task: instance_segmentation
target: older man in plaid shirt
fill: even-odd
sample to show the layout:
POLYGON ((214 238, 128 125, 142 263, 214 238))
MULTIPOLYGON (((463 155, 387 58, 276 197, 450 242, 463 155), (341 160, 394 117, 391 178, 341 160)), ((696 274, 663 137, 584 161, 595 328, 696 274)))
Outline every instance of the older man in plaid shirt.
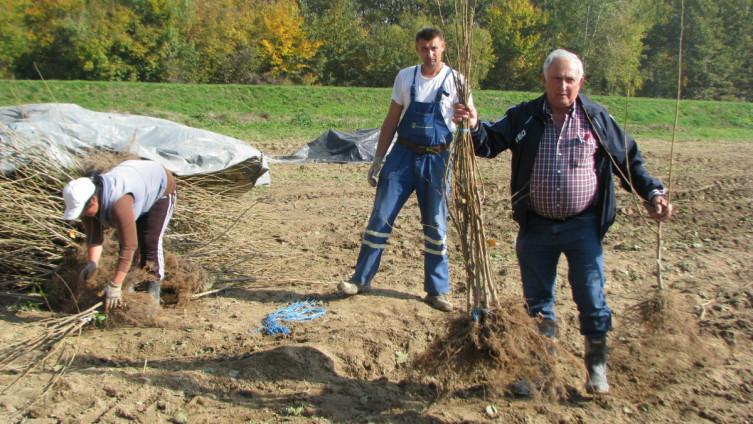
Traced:
MULTIPOLYGON (((520 225, 516 246, 527 309, 532 316, 539 318, 539 331, 546 336, 555 337, 554 291, 559 257, 564 253, 569 265, 568 279, 579 312, 580 330, 585 337, 586 390, 590 393, 608 393, 609 387, 606 376, 606 334, 611 328, 611 313, 604 296, 603 238, 615 218, 616 211, 613 175, 618 176, 623 187, 641 197, 649 213, 654 219, 662 221, 671 217, 673 206, 667 202, 663 185, 648 174, 635 141, 624 133, 605 109, 579 93, 584 80, 583 64, 576 54, 558 48, 550 54, 543 65, 542 81, 546 92, 541 97, 510 108, 502 119, 493 123, 479 123, 476 109, 471 105, 456 104, 453 119, 457 122, 468 119, 477 155, 491 158, 508 149, 512 151, 512 171, 511 180, 513 217, 520 225)), ((531 394, 535 385, 526 382, 509 387, 517 394, 531 394)))

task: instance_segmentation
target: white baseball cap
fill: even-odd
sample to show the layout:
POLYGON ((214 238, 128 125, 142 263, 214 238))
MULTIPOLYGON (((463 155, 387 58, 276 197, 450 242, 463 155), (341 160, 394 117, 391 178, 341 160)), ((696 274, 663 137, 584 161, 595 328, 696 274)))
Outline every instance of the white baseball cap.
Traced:
POLYGON ((94 195, 96 188, 91 179, 84 177, 69 182, 63 189, 63 196, 65 204, 65 210, 63 216, 63 220, 72 220, 78 218, 86 206, 88 200, 94 195))

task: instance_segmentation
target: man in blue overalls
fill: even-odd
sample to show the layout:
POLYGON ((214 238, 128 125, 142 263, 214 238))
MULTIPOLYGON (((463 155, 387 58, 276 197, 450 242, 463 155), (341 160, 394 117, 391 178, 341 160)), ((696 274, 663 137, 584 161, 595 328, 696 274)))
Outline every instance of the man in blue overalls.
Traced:
POLYGON ((446 236, 447 222, 447 196, 449 192, 449 147, 455 127, 452 121, 453 105, 458 102, 455 78, 451 69, 441 61, 445 43, 441 31, 433 27, 425 27, 416 34, 416 50, 422 60, 422 64, 404 69, 396 77, 389 111, 382 125, 373 163, 368 172, 368 182, 377 188, 373 209, 364 234, 355 272, 349 282, 341 282, 338 287, 341 292, 350 295, 369 291, 397 215, 413 191, 417 194, 424 234, 424 287, 427 303, 439 310, 449 312, 454 308, 446 295, 450 291, 446 236), (382 164, 397 132, 397 140, 382 164))

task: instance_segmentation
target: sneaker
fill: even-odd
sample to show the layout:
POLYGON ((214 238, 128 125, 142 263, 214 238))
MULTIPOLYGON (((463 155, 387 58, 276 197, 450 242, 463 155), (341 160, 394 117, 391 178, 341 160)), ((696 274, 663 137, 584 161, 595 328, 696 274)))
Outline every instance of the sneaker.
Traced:
POLYGON ((451 302, 447 298, 445 294, 439 295, 427 295, 425 299, 428 304, 438 310, 445 312, 449 312, 453 310, 453 306, 451 302))
POLYGON ((360 285, 348 282, 342 282, 338 284, 338 290, 342 293, 348 295, 355 295, 355 294, 367 292, 371 290, 371 285, 360 285))

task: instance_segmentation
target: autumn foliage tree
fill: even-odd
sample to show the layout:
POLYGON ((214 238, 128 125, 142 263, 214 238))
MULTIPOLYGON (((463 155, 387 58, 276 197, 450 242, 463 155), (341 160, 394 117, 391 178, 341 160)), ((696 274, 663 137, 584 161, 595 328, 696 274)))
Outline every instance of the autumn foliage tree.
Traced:
POLYGON ((213 0, 211 1, 194 1, 190 14, 189 24, 181 29, 183 42, 170 69, 171 77, 181 81, 216 83, 251 82, 258 68, 257 51, 255 41, 259 35, 257 5, 255 1, 239 2, 235 0, 213 0))
POLYGON ((179 3, 169 0, 103 0, 90 2, 79 0, 38 0, 26 2, 16 2, 16 12, 25 25, 25 36, 29 41, 29 46, 15 61, 14 72, 16 76, 26 78, 38 78, 40 73, 43 78, 101 80, 164 81, 166 66, 177 42, 174 29, 180 24, 174 20, 179 3))
MULTIPOLYGON (((455 9, 450 0, 0 0, 0 77, 126 81, 218 83, 286 83, 390 87, 399 69, 417 63, 412 37, 423 24, 446 28, 450 59, 455 9)), ((540 64, 553 48, 567 48, 585 60, 587 93, 674 97, 681 0, 477 0, 475 7, 473 86, 478 89, 540 90, 540 64)), ((753 100, 753 37, 753 0, 686 0, 683 93, 685 98, 753 100)))
POLYGON ((260 33, 258 43, 260 66, 260 71, 269 73, 276 78, 287 78, 301 81, 306 79, 311 65, 310 61, 314 56, 322 42, 309 40, 303 28, 304 20, 300 13, 300 9, 294 0, 282 0, 271 3, 262 9, 261 16, 260 33))

